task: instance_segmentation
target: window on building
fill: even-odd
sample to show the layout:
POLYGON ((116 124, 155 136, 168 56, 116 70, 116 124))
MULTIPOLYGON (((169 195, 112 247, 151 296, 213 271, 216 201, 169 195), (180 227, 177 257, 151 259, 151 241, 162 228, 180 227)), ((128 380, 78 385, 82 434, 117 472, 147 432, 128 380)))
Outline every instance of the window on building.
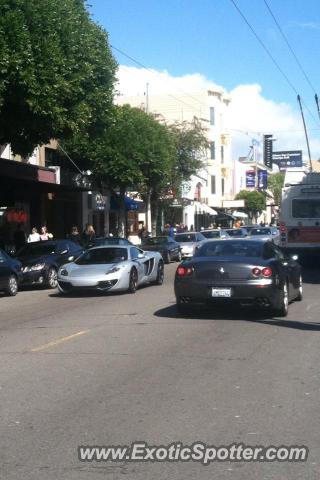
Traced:
POLYGON ((213 160, 215 160, 215 142, 211 142, 210 145, 210 158, 213 160))
POLYGON ((210 107, 210 125, 215 125, 215 109, 214 107, 210 107))
POLYGON ((225 146, 221 145, 221 162, 223 165, 224 161, 224 147, 225 146))
POLYGON ((211 177, 211 194, 216 194, 216 178, 213 174, 211 177))
POLYGON ((225 179, 223 178, 221 178, 221 195, 224 196, 225 192, 225 179))

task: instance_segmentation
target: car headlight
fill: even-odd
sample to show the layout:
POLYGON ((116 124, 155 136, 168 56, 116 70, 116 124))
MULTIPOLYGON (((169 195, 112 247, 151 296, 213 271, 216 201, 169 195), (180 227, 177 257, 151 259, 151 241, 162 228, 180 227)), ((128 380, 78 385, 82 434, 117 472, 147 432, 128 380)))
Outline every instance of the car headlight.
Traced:
POLYGON ((120 271, 120 267, 115 267, 111 268, 108 272, 107 270, 106 275, 113 273, 115 273, 119 271, 120 271))
POLYGON ((32 266, 27 266, 23 268, 23 272, 26 272, 39 271, 45 268, 45 263, 38 263, 40 264, 30 265, 32 266))
POLYGON ((60 273, 61 276, 68 276, 68 271, 65 269, 61 269, 59 273, 60 273))

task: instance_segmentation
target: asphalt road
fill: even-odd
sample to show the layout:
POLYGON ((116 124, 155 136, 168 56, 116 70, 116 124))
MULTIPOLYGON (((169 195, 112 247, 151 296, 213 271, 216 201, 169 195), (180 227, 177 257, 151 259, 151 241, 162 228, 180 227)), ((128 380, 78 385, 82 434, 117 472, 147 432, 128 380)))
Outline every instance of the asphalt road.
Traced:
POLYGON ((173 278, 176 265, 166 266, 165 285, 142 288, 134 295, 127 294, 110 296, 94 295, 63 298, 51 291, 21 291, 16 298, 0 297, 0 478, 6 480, 91 480, 95 479, 162 480, 169 479, 318 480, 320 476, 320 414, 319 410, 320 366, 320 269, 305 272, 305 297, 303 302, 291 304, 288 319, 275 319, 248 311, 195 312, 187 318, 179 317, 174 309, 173 278), (272 463, 214 462, 207 466, 194 462, 164 463, 97 462, 85 463, 78 461, 77 446, 82 445, 129 445, 135 441, 145 441, 152 445, 167 445, 179 441, 186 445, 199 441, 215 446, 242 443, 249 445, 306 445, 311 449, 306 463, 272 463))

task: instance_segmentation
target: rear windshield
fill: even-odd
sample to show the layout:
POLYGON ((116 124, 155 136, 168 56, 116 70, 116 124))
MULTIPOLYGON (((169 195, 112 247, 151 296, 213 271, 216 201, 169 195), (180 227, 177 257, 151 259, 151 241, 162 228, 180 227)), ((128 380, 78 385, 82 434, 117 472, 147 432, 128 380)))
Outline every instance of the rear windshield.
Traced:
POLYGON ((240 229, 229 229, 231 230, 226 230, 226 232, 230 235, 228 236, 234 237, 245 236, 245 231, 244 231, 240 229))
POLYGON ((181 234, 177 235, 174 237, 177 242, 187 243, 190 242, 196 242, 196 235, 191 233, 192 234, 181 234))
POLYGON ((220 232, 218 231, 202 231, 201 233, 207 238, 219 238, 220 236, 220 232))
POLYGON ((295 218, 320 218, 320 199, 292 199, 292 216, 295 218))
POLYGON ((85 265, 104 264, 117 263, 128 259, 128 253, 126 248, 96 248, 98 249, 93 249, 86 252, 77 259, 75 263, 79 265, 85 265))
POLYGON ((208 242, 204 244, 201 248, 196 251, 195 257, 213 257, 217 256, 238 257, 261 257, 263 249, 263 243, 251 241, 232 241, 226 240, 219 242, 221 241, 208 242))
POLYGON ((250 234, 251 236, 258 235, 271 235, 271 230, 267 228, 253 228, 252 230, 251 228, 250 234))
POLYGON ((148 238, 143 240, 143 245, 149 245, 166 244, 167 242, 167 237, 151 237, 153 238, 148 238))

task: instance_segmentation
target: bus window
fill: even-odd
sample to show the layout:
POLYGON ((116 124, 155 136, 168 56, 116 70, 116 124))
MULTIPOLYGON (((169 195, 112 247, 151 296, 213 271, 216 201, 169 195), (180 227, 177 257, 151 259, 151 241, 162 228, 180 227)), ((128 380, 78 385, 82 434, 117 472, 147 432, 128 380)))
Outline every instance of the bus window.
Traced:
POLYGON ((320 199, 292 199, 292 214, 293 218, 320 218, 320 199))

